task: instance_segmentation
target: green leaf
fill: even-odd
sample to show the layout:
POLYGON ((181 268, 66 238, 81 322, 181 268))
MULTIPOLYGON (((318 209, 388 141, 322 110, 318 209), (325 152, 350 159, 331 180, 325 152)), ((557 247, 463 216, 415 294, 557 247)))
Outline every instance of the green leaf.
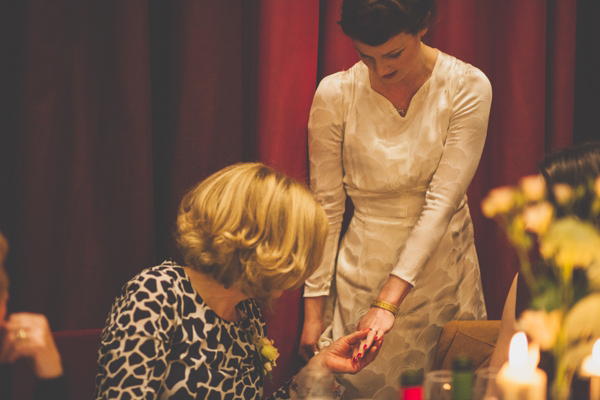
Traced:
POLYGON ((549 312, 562 307, 562 303, 561 298, 562 298, 560 289, 557 283, 547 277, 542 277, 537 279, 538 285, 537 293, 534 294, 532 300, 532 308, 535 310, 544 310, 549 312))

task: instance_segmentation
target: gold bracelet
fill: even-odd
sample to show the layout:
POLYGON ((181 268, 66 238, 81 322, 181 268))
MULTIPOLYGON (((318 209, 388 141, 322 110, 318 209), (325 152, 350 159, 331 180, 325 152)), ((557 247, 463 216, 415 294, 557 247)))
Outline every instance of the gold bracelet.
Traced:
POLYGON ((398 313, 399 309, 399 308, 394 305, 390 303, 378 300, 373 300, 371 304, 371 307, 375 307, 383 309, 390 312, 396 317, 398 313))

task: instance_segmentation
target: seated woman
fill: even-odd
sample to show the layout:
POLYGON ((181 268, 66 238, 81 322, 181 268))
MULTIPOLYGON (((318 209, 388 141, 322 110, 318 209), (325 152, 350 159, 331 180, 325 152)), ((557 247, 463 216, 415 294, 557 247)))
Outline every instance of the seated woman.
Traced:
MULTIPOLYGON (((549 155, 540 163, 539 170, 545 181, 547 190, 547 196, 550 202, 557 207, 557 202, 551 189, 556 184, 561 183, 576 187, 587 183, 588 179, 600 176, 600 142, 590 142, 564 149, 549 155)), ((531 300, 529 291, 522 277, 518 273, 514 279, 508 293, 503 311, 498 338, 490 363, 491 367, 501 367, 508 358, 508 350, 511 338, 517 330, 517 320, 529 305, 531 300)), ((588 219, 591 202, 584 200, 575 205, 573 212, 581 218, 588 219)), ((540 367, 546 369, 548 373, 552 375, 553 371, 550 365, 543 365, 553 362, 542 354, 540 367)), ((596 226, 600 227, 600 220, 592 221, 596 226)))
MULTIPOLYGON (((259 163, 233 165, 212 175, 192 189, 182 200, 177 219, 177 238, 187 267, 168 262, 145 270, 128 282, 113 305, 103 332, 99 358, 96 398, 225 398, 261 399, 265 369, 269 369, 272 363, 265 363, 265 349, 258 349, 266 342, 265 324, 258 304, 268 305, 284 291, 300 287, 320 262, 328 226, 326 215, 304 186, 281 173, 259 163)), ((340 339, 310 360, 308 367, 321 366, 332 372, 356 373, 374 359, 381 345, 381 339, 360 361, 352 358, 352 346, 367 336, 368 331, 360 331, 340 339)), ((304 390, 299 383, 302 379, 293 380, 273 394, 273 398, 289 398, 304 390)), ((269 348, 271 359, 277 356, 274 348, 269 348)))
POLYGON ((68 398, 66 380, 64 376, 59 352, 53 339, 47 319, 43 315, 27 313, 12 313, 6 321, 9 282, 3 266, 3 262, 8 250, 8 243, 0 233, 0 398, 10 400, 13 389, 11 384, 10 371, 11 364, 21 359, 28 359, 31 363, 32 369, 37 379, 34 389, 33 399, 59 399, 64 400, 68 398))

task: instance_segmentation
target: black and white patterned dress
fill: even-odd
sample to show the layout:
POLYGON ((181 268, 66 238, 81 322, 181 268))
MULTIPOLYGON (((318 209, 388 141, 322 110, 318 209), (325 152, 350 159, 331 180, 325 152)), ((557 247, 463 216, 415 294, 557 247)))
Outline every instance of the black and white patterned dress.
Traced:
MULTIPOLYGON (((259 308, 254 300, 246 300, 238 304, 238 309, 248 317, 240 322, 230 322, 222 319, 207 305, 193 288, 183 268, 170 262, 166 262, 161 265, 146 269, 127 283, 113 305, 103 331, 99 353, 95 399, 232 399, 237 398, 258 399, 262 397, 263 379, 259 365, 255 360, 256 350, 246 332, 250 329, 260 336, 266 337, 265 324, 259 308)), ((289 398, 287 385, 274 394, 272 398, 289 398)))

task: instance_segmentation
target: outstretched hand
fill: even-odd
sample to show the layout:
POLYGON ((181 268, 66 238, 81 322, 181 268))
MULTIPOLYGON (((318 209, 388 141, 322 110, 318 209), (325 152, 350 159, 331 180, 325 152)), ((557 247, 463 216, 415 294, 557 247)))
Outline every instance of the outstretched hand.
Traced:
POLYGON ((375 359, 381 347, 383 341, 383 337, 376 341, 374 341, 372 346, 366 350, 364 355, 360 358, 355 357, 353 353, 353 349, 358 346, 360 342, 366 338, 370 330, 362 330, 343 337, 337 340, 317 354, 311 361, 322 362, 331 372, 338 373, 357 373, 365 367, 375 359))

